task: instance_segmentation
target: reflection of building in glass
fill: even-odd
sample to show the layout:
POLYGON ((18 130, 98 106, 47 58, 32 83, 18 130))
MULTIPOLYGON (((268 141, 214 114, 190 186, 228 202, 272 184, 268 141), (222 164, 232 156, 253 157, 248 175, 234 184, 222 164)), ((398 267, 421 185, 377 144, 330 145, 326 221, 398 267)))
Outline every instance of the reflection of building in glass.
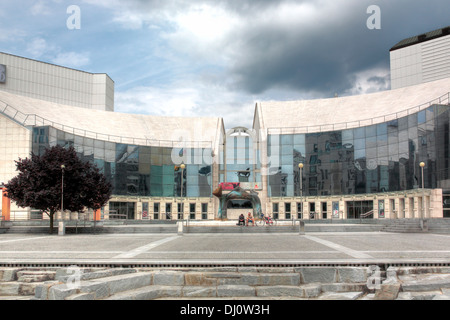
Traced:
MULTIPOLYGON (((7 70, 5 83, 0 83, 0 182, 6 182, 16 175, 14 161, 29 156, 30 152, 41 153, 51 145, 73 146, 81 158, 94 163, 103 171, 113 186, 113 197, 103 212, 106 219, 213 219, 220 218, 237 219, 238 215, 250 211, 268 213, 280 219, 394 218, 450 217, 450 72, 436 80, 398 89, 359 96, 301 101, 269 101, 256 104, 252 129, 237 127, 226 131, 221 118, 187 118, 123 114, 112 112, 111 96, 114 89, 102 90, 110 83, 106 75, 102 75, 97 91, 87 91, 77 100, 77 93, 72 93, 64 100, 65 87, 52 88, 49 83, 37 83, 40 89, 27 95, 19 90, 15 81, 16 64, 25 59, 0 54, 0 62, 7 70), (93 106, 85 101, 101 101, 104 107, 93 106), (42 90, 49 93, 39 95, 42 90), (422 183, 422 161, 424 165, 422 183)), ((70 81, 79 81, 88 88, 96 76, 78 71, 26 59, 29 68, 23 71, 32 82, 37 69, 47 71, 50 78, 63 72, 70 81)), ((22 210, 13 206, 12 210, 22 210)))
MULTIPOLYGON (((419 217, 423 214, 430 215, 426 208, 432 208, 442 202, 440 192, 446 193, 450 182, 448 174, 449 142, 449 102, 450 78, 410 87, 361 96, 305 101, 275 102, 257 103, 254 128, 260 132, 260 145, 267 144, 267 157, 270 161, 267 166, 268 178, 263 180, 263 190, 267 189, 266 211, 274 207, 269 203, 278 201, 281 207, 299 208, 298 215, 308 212, 330 216, 333 199, 340 201, 340 215, 356 218, 370 210, 375 217, 391 217, 395 214, 399 217, 419 217), (368 205, 356 207, 349 204, 354 195, 359 197, 358 201, 369 201, 368 205), (421 162, 425 162, 423 186, 427 194, 422 196, 421 162), (303 163, 301 187, 298 166, 299 161, 303 163), (373 201, 381 196, 386 197, 386 203, 373 201), (299 200, 300 190, 304 199, 299 200), (406 194, 416 192, 416 196, 406 194)), ((277 204, 278 210, 281 216, 284 210, 277 204)))

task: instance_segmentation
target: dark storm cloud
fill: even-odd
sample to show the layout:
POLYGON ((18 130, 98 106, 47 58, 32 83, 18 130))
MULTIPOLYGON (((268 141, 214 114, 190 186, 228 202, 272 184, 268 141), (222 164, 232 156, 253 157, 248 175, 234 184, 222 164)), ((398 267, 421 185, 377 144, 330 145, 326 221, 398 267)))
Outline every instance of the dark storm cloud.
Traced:
POLYGON ((402 39, 449 25, 450 1, 446 0, 319 0, 215 0, 181 1, 131 0, 124 2, 126 9, 136 13, 153 12, 152 19, 156 16, 170 16, 206 5, 220 7, 231 16, 238 17, 240 24, 226 36, 224 48, 215 52, 218 57, 224 55, 228 63, 224 68, 226 74, 219 79, 224 85, 235 91, 259 95, 270 90, 282 89, 312 93, 317 96, 333 96, 336 92, 343 96, 359 86, 356 82, 359 74, 373 70, 384 70, 389 73, 389 49, 402 39), (378 5, 381 11, 381 30, 369 30, 366 24, 371 14, 366 12, 370 5, 378 5), (294 13, 299 15, 297 19, 287 12, 286 8, 298 9, 300 5, 305 6, 294 13), (303 12, 312 13, 309 17, 303 12))
POLYGON ((230 71, 231 76, 236 80, 235 88, 255 94, 260 94, 272 88, 284 88, 302 91, 314 92, 330 97, 336 92, 343 95, 355 86, 355 80, 358 73, 376 68, 389 69, 389 49, 397 42, 405 38, 429 31, 448 25, 449 2, 445 0, 425 1, 348 1, 351 6, 345 6, 346 1, 341 1, 342 5, 341 9, 334 12, 328 12, 328 16, 318 15, 319 19, 308 25, 298 24, 299 28, 290 28, 279 21, 250 27, 239 35, 239 41, 242 45, 234 58, 234 64, 230 71), (370 4, 377 4, 381 10, 381 30, 368 30, 366 23, 371 14, 366 13, 370 4))

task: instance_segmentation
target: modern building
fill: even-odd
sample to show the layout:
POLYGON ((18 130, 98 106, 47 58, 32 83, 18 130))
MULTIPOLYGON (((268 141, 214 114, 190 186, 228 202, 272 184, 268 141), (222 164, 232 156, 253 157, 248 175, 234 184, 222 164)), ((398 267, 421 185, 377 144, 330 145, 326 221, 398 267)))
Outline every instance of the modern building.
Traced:
POLYGON ((260 196, 266 212, 278 213, 279 218, 289 219, 293 215, 297 218, 358 218, 363 214, 372 212, 374 218, 407 218, 436 217, 450 216, 443 207, 443 194, 450 192, 450 182, 448 172, 449 133, 448 129, 450 78, 404 88, 365 95, 320 100, 282 102, 263 102, 256 105, 253 130, 258 133, 261 158, 266 162, 260 166, 262 190, 260 196))
MULTIPOLYGON (((187 118, 126 114, 113 112, 113 84, 107 75, 95 75, 0 53, 3 71, 0 80, 0 182, 7 182, 16 175, 14 161, 28 156, 31 152, 42 153, 46 147, 55 145, 74 146, 80 156, 101 168, 113 186, 113 197, 102 211, 103 219, 237 219, 238 215, 253 210, 254 214, 269 213, 279 219, 341 219, 374 218, 378 219, 450 217, 450 72, 443 67, 443 73, 433 79, 391 90, 365 95, 303 101, 269 101, 256 103, 252 128, 237 127, 226 131, 222 118, 187 118), (48 80, 61 73, 66 81, 56 87, 48 80), (79 88, 68 96, 60 94, 75 87, 79 88)), ((3 196, 2 215, 7 219, 41 217, 42 213, 17 207, 3 196)), ((412 41, 395 46, 398 52, 412 41)), ((446 35, 427 42, 448 40, 446 35)))
MULTIPOLYGON (((212 187, 220 182, 211 172, 217 172, 213 160, 218 151, 224 135, 223 122, 221 118, 176 118, 126 114, 75 107, 2 92, 0 98, 0 176, 3 182, 8 181, 16 175, 14 160, 28 157, 32 151, 37 154, 43 153, 46 147, 58 144, 64 146, 73 146, 81 158, 92 162, 102 169, 114 187, 114 196, 105 211, 113 210, 130 219, 148 218, 150 214, 156 219, 187 210, 194 219, 196 214, 213 218, 212 195, 212 187), (189 206, 182 207, 181 200, 189 206)), ((11 208, 15 212, 20 212, 21 208, 11 208)))
POLYGON ((405 39, 401 41, 391 48, 390 52, 391 68, 391 88, 395 89, 417 84, 448 78, 450 74, 450 26, 423 34, 405 39))
POLYGON ((108 75, 104 74, 94 74, 25 58, 5 53, 0 53, 0 92, 6 92, 65 105, 97 110, 114 111, 114 83, 108 75))

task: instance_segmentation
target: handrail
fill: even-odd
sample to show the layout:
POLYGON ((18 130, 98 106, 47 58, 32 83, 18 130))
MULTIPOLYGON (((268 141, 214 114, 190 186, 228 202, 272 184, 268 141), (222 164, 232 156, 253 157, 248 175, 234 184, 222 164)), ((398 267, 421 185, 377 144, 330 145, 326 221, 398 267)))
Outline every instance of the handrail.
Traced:
POLYGON ((213 148, 213 144, 212 141, 186 141, 178 142, 170 140, 161 140, 145 138, 140 138, 119 136, 95 132, 87 130, 76 128, 55 122, 44 118, 36 114, 25 114, 0 99, 0 103, 4 103, 4 107, 0 106, 0 113, 10 118, 23 126, 49 126, 67 133, 103 141, 136 145, 145 146, 172 147, 177 146, 181 148, 187 144, 192 148, 213 148))
POLYGON ((347 122, 310 126, 295 127, 273 128, 268 128, 268 134, 283 134, 283 132, 288 132, 292 134, 295 133, 308 133, 325 132, 339 130, 344 130, 354 128, 363 127, 386 122, 395 120, 424 110, 434 105, 450 105, 450 92, 445 94, 428 102, 422 104, 405 110, 396 112, 389 114, 366 119, 347 122))
POLYGON ((373 215, 374 211, 375 210, 370 210, 372 211, 369 211, 360 215, 360 222, 363 218, 364 219, 372 215, 373 215))

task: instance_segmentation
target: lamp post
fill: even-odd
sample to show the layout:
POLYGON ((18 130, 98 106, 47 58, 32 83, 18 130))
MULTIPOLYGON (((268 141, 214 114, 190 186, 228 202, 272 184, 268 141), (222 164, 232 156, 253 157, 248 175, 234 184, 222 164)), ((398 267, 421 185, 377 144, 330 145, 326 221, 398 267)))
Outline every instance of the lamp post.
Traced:
POLYGON ((303 162, 298 164, 299 169, 300 183, 300 198, 301 214, 302 219, 303 217, 303 210, 302 193, 302 170, 304 166, 303 162))
POLYGON ((424 162, 420 162, 421 171, 422 185, 422 205, 421 216, 422 220, 424 218, 425 202, 424 185, 424 170, 425 164, 424 162))
POLYGON ((183 194, 183 189, 184 181, 183 183, 184 173, 185 165, 183 162, 180 166, 181 170, 181 202, 181 210, 183 220, 184 218, 184 211, 183 194))
POLYGON ((63 184, 64 186, 64 176, 65 164, 61 165, 61 173, 62 171, 61 178, 61 210, 61 216, 62 220, 64 220, 63 215, 64 210, 63 207, 63 201, 64 189, 63 184))

